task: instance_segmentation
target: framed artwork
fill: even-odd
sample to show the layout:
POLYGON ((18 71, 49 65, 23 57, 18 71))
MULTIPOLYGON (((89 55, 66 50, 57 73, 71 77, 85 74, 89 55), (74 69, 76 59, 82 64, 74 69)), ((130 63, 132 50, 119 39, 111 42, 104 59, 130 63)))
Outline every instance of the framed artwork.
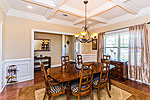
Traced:
POLYGON ((97 39, 94 39, 92 42, 92 50, 97 50, 97 39))

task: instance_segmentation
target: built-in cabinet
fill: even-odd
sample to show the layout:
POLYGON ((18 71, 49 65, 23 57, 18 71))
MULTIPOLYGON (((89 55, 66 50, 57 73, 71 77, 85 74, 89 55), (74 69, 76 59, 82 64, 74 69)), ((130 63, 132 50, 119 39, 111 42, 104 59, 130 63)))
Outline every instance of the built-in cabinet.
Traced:
POLYGON ((46 69, 49 68, 51 68, 51 57, 46 56, 44 57, 34 57, 34 69, 36 70, 40 70, 41 69, 40 64, 41 63, 43 63, 46 69))

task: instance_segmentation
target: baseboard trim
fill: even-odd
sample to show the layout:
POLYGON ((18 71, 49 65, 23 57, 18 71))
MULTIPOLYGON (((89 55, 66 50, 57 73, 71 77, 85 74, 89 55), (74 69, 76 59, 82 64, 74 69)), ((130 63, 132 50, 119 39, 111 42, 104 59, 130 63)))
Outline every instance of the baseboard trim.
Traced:
POLYGON ((5 87, 6 85, 5 83, 2 88, 1 86, 0 93, 1 93, 5 87))

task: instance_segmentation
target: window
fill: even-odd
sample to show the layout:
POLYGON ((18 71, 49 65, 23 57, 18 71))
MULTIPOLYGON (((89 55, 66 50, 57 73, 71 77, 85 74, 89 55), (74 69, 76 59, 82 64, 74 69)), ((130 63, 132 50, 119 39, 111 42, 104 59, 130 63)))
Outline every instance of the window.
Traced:
POLYGON ((121 61, 128 61, 128 51, 129 37, 129 33, 127 32, 118 32, 120 33, 106 34, 105 36, 105 40, 104 38, 105 42, 104 40, 105 46, 104 53, 111 56, 111 59, 121 61))

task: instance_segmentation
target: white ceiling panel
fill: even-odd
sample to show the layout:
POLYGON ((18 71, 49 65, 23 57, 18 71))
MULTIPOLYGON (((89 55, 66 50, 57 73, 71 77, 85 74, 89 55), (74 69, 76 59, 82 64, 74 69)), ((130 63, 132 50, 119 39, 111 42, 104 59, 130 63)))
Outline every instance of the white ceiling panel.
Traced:
POLYGON ((67 21, 72 21, 70 22, 77 20, 78 18, 78 17, 68 14, 58 11, 57 12, 54 16, 54 18, 55 18, 67 21), (64 14, 68 15, 66 16, 62 15, 64 14))
MULTIPOLYGON (((65 4, 63 4, 77 9, 83 11, 85 10, 85 7, 83 1, 85 0, 67 0, 65 4)), ((102 6, 103 5, 109 1, 110 0, 88 0, 89 2, 88 3, 88 7, 87 5, 88 12, 90 12, 98 7, 102 6)))
MULTIPOLYGON (((51 17, 47 20, 51 20, 53 18, 60 20, 68 21, 69 25, 69 26, 74 24, 75 25, 84 25, 84 19, 81 17, 84 17, 85 10, 85 6, 83 2, 85 0, 65 0, 63 4, 61 5, 56 6, 60 0, 26 0, 26 2, 22 0, 5 0, 9 2, 10 9, 13 9, 22 11, 36 14, 45 16, 45 18, 48 18, 48 15, 51 17), (32 9, 27 8, 28 5, 33 7, 32 8, 32 9), (62 15, 66 13, 67 17, 62 15), (51 8, 49 11, 48 8, 51 7, 51 8), (79 17, 80 15, 80 19, 79 17)), ((89 19, 88 21, 92 23, 88 23, 90 27, 91 26, 97 24, 99 24, 99 22, 104 22, 100 24, 105 24, 105 23, 109 24, 109 23, 112 19, 117 18, 123 15, 129 14, 129 13, 133 15, 134 16, 138 15, 140 10, 144 8, 150 7, 150 0, 120 0, 120 3, 116 2, 112 0, 88 0, 89 3, 88 4, 87 9, 89 17, 89 19)), ((63 0, 62 1, 63 3, 63 0)))
POLYGON ((41 15, 45 15, 48 9, 40 6, 38 5, 33 4, 25 2, 21 0, 8 0, 9 6, 10 4, 11 9, 14 9, 23 11, 37 14, 41 15), (27 8, 28 4, 29 5, 33 7, 32 9, 27 8))
POLYGON ((140 9, 148 7, 150 7, 150 0, 127 0, 129 1, 125 2, 125 4, 130 5, 130 3, 134 5, 136 7, 140 9))
POLYGON ((100 17, 101 17, 108 20, 113 19, 113 18, 121 16, 127 14, 127 12, 121 8, 117 6, 105 12, 100 14, 100 15, 97 16, 100 17))
MULTIPOLYGON (((93 20, 88 19, 87 24, 89 25, 87 26, 91 26, 97 24, 98 24, 98 22, 93 20)), ((85 25, 85 21, 84 21, 81 23, 79 24, 85 25)))

